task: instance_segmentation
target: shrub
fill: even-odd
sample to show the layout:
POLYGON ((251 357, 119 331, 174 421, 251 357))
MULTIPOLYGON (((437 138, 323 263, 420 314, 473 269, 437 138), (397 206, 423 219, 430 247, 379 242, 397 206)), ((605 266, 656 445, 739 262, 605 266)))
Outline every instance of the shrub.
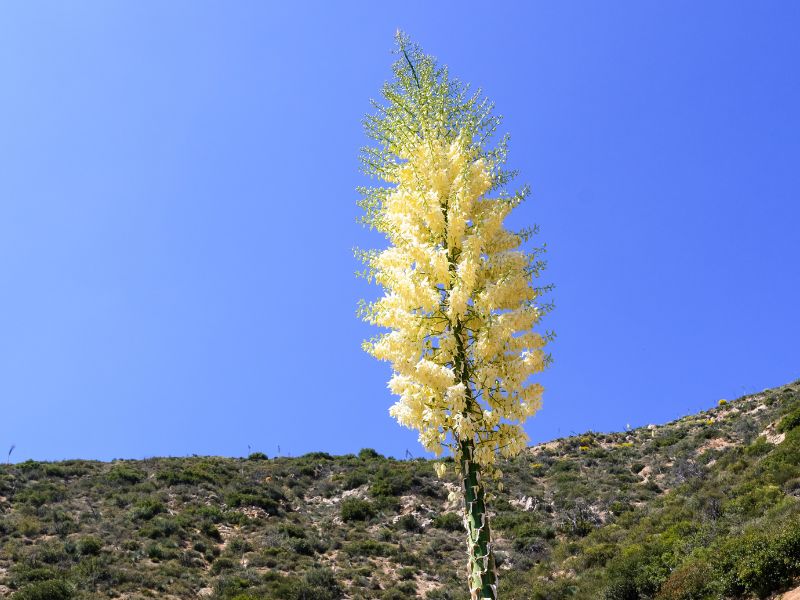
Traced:
POLYGON ((305 573, 303 580, 302 592, 298 597, 307 600, 338 600, 343 597, 343 593, 332 571, 327 568, 318 568, 311 569, 305 573))
POLYGON ((40 533, 43 529, 43 525, 40 520, 33 516, 22 516, 17 519, 16 526, 17 531, 23 535, 28 536, 34 536, 40 533))
POLYGON ((587 567, 601 567, 605 566, 607 562, 615 556, 617 551, 617 546, 608 542, 595 545, 591 545, 584 550, 584 561, 587 567))
POLYGON ((359 521, 366 521, 375 515, 375 509, 371 502, 351 497, 345 499, 341 502, 340 509, 341 516, 344 522, 359 521))
POLYGON ((79 554, 83 556, 90 556, 99 555, 103 545, 101 541, 97 538, 92 536, 88 536, 78 540, 76 547, 79 554))
POLYGON ((639 600, 644 597, 649 598, 654 595, 670 572, 670 565, 664 562, 670 558, 670 551, 665 545, 653 544, 651 545, 633 545, 622 548, 620 553, 611 560, 608 567, 609 583, 605 596, 606 600, 639 600))
POLYGON ((227 545, 226 550, 228 553, 240 556, 245 553, 253 550, 253 546, 247 539, 240 537, 235 537, 230 539, 227 545))
POLYGON ((357 488, 364 484, 368 481, 366 473, 358 469, 347 472, 342 476, 342 488, 345 490, 349 490, 357 488))
POLYGON ((268 456, 265 453, 261 452, 252 452, 247 458, 247 460, 254 461, 261 461, 268 460, 268 456))
POLYGON ((640 600, 640 596, 637 589, 636 585, 633 580, 622 577, 617 578, 612 580, 605 593, 605 600, 640 600))
POLYGON ((279 511, 279 501, 285 499, 284 495, 277 489, 271 486, 245 486, 226 495, 225 501, 228 506, 233 507, 253 506, 261 508, 271 515, 277 515, 279 511))
POLYGON ((221 542, 222 538, 221 534, 219 530, 213 522, 205 521, 201 524, 200 529, 201 533, 214 540, 221 542))
POLYGON ((17 588, 27 583, 59 579, 59 574, 57 570, 51 567, 34 567, 27 564, 20 563, 13 566, 13 575, 10 582, 17 588))
POLYGON ((745 492, 744 491, 735 499, 731 501, 726 505, 726 510, 730 509, 749 517, 753 518, 762 514, 768 509, 781 501, 785 497, 782 491, 778 486, 772 485, 766 485, 762 486, 754 486, 745 492))
POLYGON ((401 469, 398 464, 393 468, 383 465, 378 471, 374 477, 370 490, 370 494, 374 497, 395 497, 410 489, 414 482, 412 473, 405 469, 401 469))
POLYGON ((70 600, 74 595, 73 588, 65 582, 61 580, 49 580, 47 581, 35 582, 26 586, 17 592, 12 596, 12 600, 70 600))
POLYGON ((534 463, 530 466, 533 477, 540 477, 545 474, 547 469, 545 465, 541 463, 534 463))
POLYGON ((106 475, 106 479, 111 483, 116 484, 125 484, 129 485, 138 483, 144 479, 144 474, 137 470, 125 465, 114 465, 106 475))
POLYGON ((259 581, 254 573, 253 574, 238 572, 226 573, 220 576, 215 583, 215 593, 213 597, 222 600, 232 600, 235 598, 242 598, 248 600, 262 600, 275 597, 286 598, 291 597, 287 594, 281 595, 267 595, 256 589, 249 590, 258 585, 259 581))
POLYGON ((176 521, 170 518, 162 518, 160 517, 153 520, 139 531, 139 535, 152 539, 165 538, 169 537, 178 532, 180 528, 176 521))
POLYGON ((460 531, 464 529, 463 520, 461 516, 456 513, 443 513, 436 516, 433 520, 433 526, 437 528, 449 531, 460 531))
POLYGON ((402 529, 409 532, 422 532, 422 527, 421 525, 414 515, 409 513, 400 517, 397 522, 397 525, 402 529))
POLYGON ((695 562, 689 562, 674 570, 664 583, 656 596, 656 600, 702 600, 708 596, 708 585, 712 578, 712 574, 709 566, 704 560, 695 562))
POLYGON ((294 553, 307 556, 313 556, 314 552, 314 548, 310 542, 306 539, 292 538, 289 545, 294 553))
POLYGON ((306 534, 305 530, 302 526, 291 523, 285 523, 280 526, 279 530, 283 533, 290 537, 297 538, 305 538, 306 534))
POLYGON ((665 433, 654 439, 653 444, 658 448, 663 448, 671 446, 677 443, 682 439, 684 434, 680 432, 675 431, 665 433))
POLYGON ((413 580, 416 573, 417 569, 410 567, 402 567, 397 571, 397 575, 400 580, 413 580))
POLYGON ((380 597, 383 600, 405 600, 408 598, 417 597, 417 591, 416 586, 411 582, 407 581, 396 585, 394 587, 386 589, 380 597))
POLYGON ((15 497, 15 502, 22 504, 28 504, 35 507, 39 507, 61 501, 66 498, 66 490, 62 487, 58 487, 51 483, 47 482, 36 483, 17 493, 15 497))
POLYGON ((787 494, 796 495, 800 495, 800 478, 796 478, 788 479, 783 485, 783 489, 787 494))
POLYGON ((763 597, 788 585, 800 572, 800 518, 795 517, 788 520, 775 531, 756 529, 727 540, 718 553, 719 561, 716 567, 723 584, 723 593, 735 596, 754 594, 763 597))
POLYGON ((225 557, 220 557, 215 560, 212 565, 210 570, 211 574, 216 575, 224 571, 228 570, 232 570, 236 568, 236 564, 231 558, 225 557))
POLYGON ((391 556, 394 552, 394 547, 390 544, 369 539, 352 542, 344 546, 343 550, 347 554, 354 557, 376 557, 380 556, 384 557, 391 556))
POLYGON ((153 560, 161 560, 165 558, 165 553, 163 548, 158 544, 151 544, 146 548, 146 553, 149 558, 153 560))
POLYGON ((166 512, 166 507, 160 500, 151 498, 146 498, 135 505, 132 511, 132 516, 134 519, 147 520, 151 519, 158 514, 166 512))
POLYGON ((768 442, 764 436, 759 436, 753 443, 746 447, 745 452, 746 456, 759 456, 767 454, 775 447, 768 442))
POLYGON ((620 500, 614 500, 609 506, 609 510, 614 516, 618 516, 624 513, 632 510, 633 508, 629 502, 625 502, 620 500))
POLYGON ((377 451, 371 448, 364 448, 359 451, 358 456, 361 459, 374 459, 383 457, 377 451))
POLYGON ((302 459, 321 460, 332 460, 333 458, 329 453, 325 452, 316 451, 312 452, 306 454, 301 457, 302 459))
POLYGON ((782 419, 779 423, 777 429, 780 432, 785 433, 790 431, 800 426, 800 407, 782 418, 782 419))
POLYGON ((189 485, 196 485, 202 483, 215 483, 215 476, 206 468, 206 465, 192 465, 184 468, 178 467, 171 467, 157 474, 157 479, 169 486, 184 484, 189 485))

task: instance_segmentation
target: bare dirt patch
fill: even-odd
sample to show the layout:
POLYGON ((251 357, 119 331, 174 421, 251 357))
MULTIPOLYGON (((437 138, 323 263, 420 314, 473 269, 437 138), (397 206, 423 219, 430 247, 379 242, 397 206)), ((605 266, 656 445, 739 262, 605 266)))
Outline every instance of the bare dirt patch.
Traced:
POLYGON ((780 597, 780 600, 800 600, 800 586, 799 586, 787 592, 780 597))
POLYGON ((734 446, 734 443, 722 438, 716 438, 709 440, 703 444, 695 450, 695 455, 699 456, 710 450, 721 450, 729 447, 734 446))

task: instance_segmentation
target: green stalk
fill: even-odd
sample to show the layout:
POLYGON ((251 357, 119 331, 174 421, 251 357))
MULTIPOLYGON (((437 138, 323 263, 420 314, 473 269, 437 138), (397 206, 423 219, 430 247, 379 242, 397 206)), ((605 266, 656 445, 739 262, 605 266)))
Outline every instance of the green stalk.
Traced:
MULTIPOLYGON (((497 600, 497 575, 485 498, 485 489, 481 479, 480 465, 474 461, 475 442, 473 438, 459 440, 460 456, 460 466, 465 504, 465 525, 467 532, 468 570, 468 583, 472 600, 497 600)), ((453 329, 456 345, 456 353, 454 365, 457 374, 467 389, 467 404, 465 414, 472 409, 475 402, 470 393, 467 354, 463 336, 463 325, 458 321, 453 329)))
POLYGON ((497 600, 497 575, 485 498, 485 492, 481 477, 480 466, 473 460, 474 440, 460 441, 461 456, 460 465, 464 491, 468 554, 468 580, 472 600, 497 600))

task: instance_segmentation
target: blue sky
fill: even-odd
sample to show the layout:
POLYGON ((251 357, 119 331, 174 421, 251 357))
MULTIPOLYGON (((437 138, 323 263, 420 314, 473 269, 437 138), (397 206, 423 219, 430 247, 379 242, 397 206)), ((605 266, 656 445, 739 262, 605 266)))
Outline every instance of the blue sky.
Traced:
POLYGON ((16 443, 15 460, 205 454, 241 456, 250 450, 295 455, 314 450, 345 453, 371 446, 388 455, 423 454, 414 434, 389 418, 388 367, 360 351, 360 341, 375 332, 354 317, 357 299, 378 294, 355 276, 351 248, 380 242, 357 224, 358 148, 366 142, 359 122, 390 73, 394 30, 402 28, 461 79, 480 87, 494 100, 512 140, 510 163, 535 192, 511 219, 515 227, 537 223, 547 244, 556 310, 545 325, 557 332, 543 409, 526 427, 535 442, 589 429, 605 431, 663 421, 800 377, 800 245, 800 68, 800 5, 792 2, 565 2, 485 3, 49 2, 16 2, 0 7, 0 455, 16 443))

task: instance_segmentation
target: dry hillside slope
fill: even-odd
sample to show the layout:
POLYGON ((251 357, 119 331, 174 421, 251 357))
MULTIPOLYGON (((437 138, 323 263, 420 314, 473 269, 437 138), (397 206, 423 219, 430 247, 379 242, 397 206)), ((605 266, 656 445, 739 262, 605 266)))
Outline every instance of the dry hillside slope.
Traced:
MULTIPOLYGON (((463 535, 458 504, 447 497, 456 487, 455 479, 437 480, 429 460, 397 461, 366 449, 355 455, 335 457, 321 452, 293 458, 252 455, 245 459, 212 457, 154 458, 145 460, 29 462, 0 466, 0 598, 35 600, 107 598, 173 598, 246 599, 424 598, 439 600, 465 598, 463 535)), ((668 424, 609 434, 591 432, 535 446, 504 466, 506 489, 493 502, 493 526, 501 572, 501 596, 506 599, 674 600, 765 597, 788 589, 800 574, 800 382, 740 399, 668 424)))

